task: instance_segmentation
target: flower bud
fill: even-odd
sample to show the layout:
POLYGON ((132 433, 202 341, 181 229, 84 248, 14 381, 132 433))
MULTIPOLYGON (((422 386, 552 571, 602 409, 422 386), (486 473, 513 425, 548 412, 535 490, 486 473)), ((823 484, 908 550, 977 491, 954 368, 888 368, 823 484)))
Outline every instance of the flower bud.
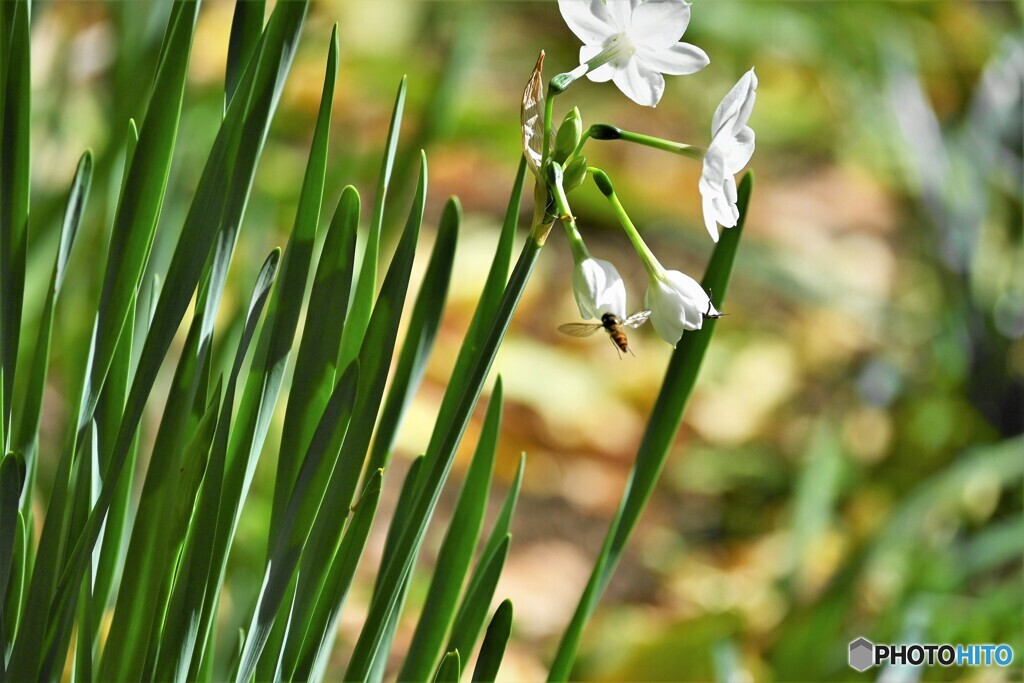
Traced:
POLYGON ((646 294, 645 305, 651 312, 651 322, 658 334, 675 348, 684 331, 701 330, 704 317, 717 317, 718 313, 711 304, 709 296, 697 282, 688 276, 678 271, 666 271, 663 277, 652 277, 646 294))
POLYGON ((616 140, 621 138, 622 131, 617 127, 607 124, 595 124, 590 127, 590 136, 596 140, 616 140))
POLYGON ((582 120, 578 108, 574 107, 565 117, 557 132, 555 144, 554 159, 560 162, 564 162, 578 146, 582 136, 582 120))
POLYGON ((581 260, 575 266, 572 277, 573 291, 582 319, 598 319, 607 312, 621 318, 626 318, 626 292, 624 282, 614 266, 606 260, 589 257, 581 260))
POLYGON ((582 184, 586 178, 587 170, 587 158, 582 156, 576 156, 565 168, 563 174, 563 185, 564 189, 567 194, 571 192, 582 184))

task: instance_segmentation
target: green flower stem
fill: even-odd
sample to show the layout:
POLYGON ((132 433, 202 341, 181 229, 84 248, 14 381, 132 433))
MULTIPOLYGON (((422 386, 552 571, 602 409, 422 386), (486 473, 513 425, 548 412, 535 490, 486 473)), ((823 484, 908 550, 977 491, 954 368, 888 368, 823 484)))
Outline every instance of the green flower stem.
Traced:
POLYGON ((575 221, 564 190, 562 180, 562 167, 556 162, 552 162, 551 167, 552 180, 549 184, 558 214, 565 230, 574 261, 577 264, 591 256, 586 247, 575 221))
POLYGON ((645 243, 619 200, 607 175, 597 167, 588 167, 587 172, 592 175, 596 185, 609 201, 613 212, 639 255, 650 278, 665 279, 665 270, 653 253, 645 243))
POLYGON ((593 132, 594 126, 590 126, 584 131, 579 142, 567 161, 574 159, 580 155, 587 140, 593 136, 593 132))
POLYGON ((622 140, 699 160, 703 158, 707 150, 703 147, 679 143, 648 135, 623 130, 617 127, 606 124, 594 124, 586 130, 575 153, 579 152, 585 140, 590 137, 600 140, 622 140))
POLYGON ((563 90, 557 90, 549 83, 548 93, 545 99, 545 104, 542 155, 541 169, 543 169, 545 163, 550 157, 550 140, 553 115, 554 97, 563 90))
MULTIPOLYGON (((618 509, 612 520, 590 578, 571 621, 562 637, 549 673, 548 681, 565 681, 570 678, 584 629, 612 578, 632 533, 641 517, 659 479, 676 438, 684 410, 696 382, 703 359, 718 321, 707 319, 700 333, 686 333, 673 353, 639 448, 618 509)), ((714 292, 714 305, 721 308, 727 289, 746 217, 753 183, 752 176, 749 172, 740 184, 738 192, 739 222, 735 228, 725 231, 715 248, 701 284, 705 288, 714 292)))
MULTIPOLYGON (((546 161, 549 154, 548 148, 553 116, 554 97, 562 93, 577 80, 589 72, 619 57, 623 56, 625 47, 616 40, 597 55, 569 72, 565 72, 555 76, 550 80, 545 100, 544 139, 543 154, 546 161)), ((578 151, 584 140, 581 140, 580 145, 576 146, 578 151)))

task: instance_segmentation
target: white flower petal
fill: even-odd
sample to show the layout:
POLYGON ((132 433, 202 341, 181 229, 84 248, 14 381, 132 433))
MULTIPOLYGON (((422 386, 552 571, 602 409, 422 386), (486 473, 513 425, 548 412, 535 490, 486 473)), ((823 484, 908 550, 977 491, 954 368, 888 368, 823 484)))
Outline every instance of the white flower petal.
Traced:
POLYGON ((668 47, 657 49, 642 47, 637 47, 637 57, 641 59, 646 66, 667 75, 686 75, 694 73, 709 65, 709 58, 703 50, 693 45, 686 43, 675 43, 668 47))
POLYGON ((660 73, 644 67, 640 60, 633 57, 621 68, 617 69, 613 77, 614 82, 624 94, 638 104, 653 107, 660 101, 665 85, 664 79, 660 73))
POLYGON ((630 28, 630 37, 637 46, 643 45, 655 49, 668 47, 679 41, 686 29, 690 20, 690 4, 681 0, 648 0, 635 8, 632 15, 632 24, 630 28))
POLYGON ((611 24, 612 18, 609 14, 602 0, 558 0, 558 6, 563 18, 568 26, 579 39, 586 44, 595 44, 600 45, 612 35, 619 31, 611 24))
POLYGON ((652 280, 645 297, 645 307, 651 311, 651 323, 659 335, 668 343, 675 347, 685 330, 684 324, 685 320, 678 315, 677 308, 674 303, 672 294, 667 285, 656 280, 652 280))
POLYGON ((626 292, 624 282, 613 264, 603 259, 586 258, 574 267, 572 278, 573 291, 581 316, 585 319, 599 318, 606 313, 611 313, 620 318, 626 318, 626 292))
POLYGON ((609 22, 615 28, 617 32, 628 31, 632 24, 632 17, 636 7, 643 1, 641 0, 608 0, 604 6, 610 19, 609 22))
POLYGON ((716 244, 719 240, 719 234, 713 197, 710 195, 702 195, 702 209, 706 227, 712 239, 716 244))
POLYGON ((724 169, 726 174, 734 174, 739 172, 749 161, 755 149, 755 133, 749 126, 745 126, 735 137, 722 131, 723 141, 721 147, 724 160, 724 169))
POLYGON ((702 172, 699 183, 699 190, 702 196, 702 208, 706 227, 713 240, 717 243, 719 236, 717 225, 727 215, 723 215, 722 204, 725 200, 725 189, 726 177, 724 167, 724 158, 721 145, 712 144, 706 153, 703 162, 702 172))
POLYGON ((746 125, 753 107, 756 96, 757 79, 752 68, 740 79, 720 103, 714 115, 712 125, 713 137, 717 137, 719 133, 731 126, 733 134, 737 133, 746 125))
POLYGON ((701 329, 705 313, 711 311, 710 299, 698 282, 678 271, 668 271, 665 275, 665 279, 652 278, 645 298, 645 305, 651 312, 651 321, 659 335, 674 347, 685 331, 701 329))
POLYGON ((672 288, 677 292, 681 303, 681 312, 685 319, 683 325, 687 330, 696 330, 701 328, 703 321, 704 313, 709 310, 710 301, 708 295, 697 281, 683 273, 678 271, 668 271, 666 275, 672 288))
MULTIPOLYGON (((615 73, 615 68, 612 63, 606 63, 594 69, 590 70, 587 74, 588 79, 595 82, 606 82, 612 79, 615 73)), ((603 49, 599 46, 582 46, 579 53, 580 57, 580 63, 583 64, 599 54, 603 49)))

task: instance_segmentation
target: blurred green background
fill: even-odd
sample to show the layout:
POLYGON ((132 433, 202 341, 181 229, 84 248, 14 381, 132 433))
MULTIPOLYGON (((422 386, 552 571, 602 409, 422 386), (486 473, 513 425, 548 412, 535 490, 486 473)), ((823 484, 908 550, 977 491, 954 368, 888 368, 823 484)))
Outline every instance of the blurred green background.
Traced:
MULTIPOLYGON (((584 641, 576 677, 603 680, 864 680, 846 665, 847 643, 861 634, 876 642, 1008 642, 1017 652, 1011 669, 892 670, 886 680, 1020 680, 1024 655, 1024 253, 1022 229, 1024 58, 1021 2, 695 1, 685 40, 706 49, 712 64, 694 76, 671 77, 657 109, 640 109, 609 84, 578 83, 557 102, 556 118, 576 103, 586 124, 603 123, 706 146, 714 108, 738 77, 753 65, 761 82, 754 114, 756 191, 728 302, 671 459, 629 551, 584 641)), ((520 153, 519 101, 539 50, 547 50, 546 76, 575 67, 578 45, 552 2, 314 1, 253 192, 224 305, 236 309, 269 247, 286 242, 315 119, 331 25, 339 21, 342 52, 324 206, 330 208, 347 182, 371 197, 395 90, 403 73, 410 82, 391 223, 401 220, 418 149, 426 148, 430 165, 429 223, 453 193, 466 211, 448 309, 426 379, 400 435, 397 472, 425 447, 444 385, 485 275, 520 153)), ((670 351, 649 329, 631 335, 636 356, 620 360, 607 340, 562 338, 556 326, 578 318, 568 281, 573 261, 556 227, 498 359, 508 401, 497 466, 508 479, 522 450, 529 456, 511 555, 496 595, 514 600, 516 622, 502 674, 512 680, 539 680, 574 608, 619 497, 670 351)), ((169 3, 36 2, 32 30, 32 203, 26 312, 39 311, 67 186, 84 147, 98 155, 93 197, 60 306, 43 421, 41 485, 46 489, 64 431, 76 362, 84 353, 100 278, 96 264, 110 224, 128 117, 141 118, 169 3)), ((587 157, 609 173, 634 221, 665 265, 699 276, 711 250, 700 213, 699 162, 617 142, 590 142, 587 157)), ((218 0, 202 8, 174 166, 150 269, 164 270, 222 111, 223 72, 234 4, 218 0)), ((239 529, 225 604, 244 609, 256 591, 269 517, 275 444, 272 434, 239 529)), ((616 263, 629 285, 632 308, 640 309, 647 278, 599 193, 588 184, 570 197, 591 251, 616 263)), ((363 614, 385 529, 382 521, 372 537, 363 579, 343 614, 340 663, 363 614)), ((456 467, 458 480, 480 425, 473 423, 456 467)), ((429 564, 443 527, 437 523, 422 564, 429 564)), ((426 587, 421 574, 412 588, 412 612, 426 587)), ((383 495, 393 501, 400 478, 392 472, 383 495)), ((412 621, 396 637, 397 652, 408 644, 412 621)))

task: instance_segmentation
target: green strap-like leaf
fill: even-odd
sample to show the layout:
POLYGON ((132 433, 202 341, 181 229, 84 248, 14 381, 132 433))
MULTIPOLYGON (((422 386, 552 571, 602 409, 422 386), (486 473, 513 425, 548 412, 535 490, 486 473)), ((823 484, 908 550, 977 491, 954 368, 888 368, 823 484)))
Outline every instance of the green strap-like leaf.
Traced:
POLYGON ((208 449, 196 455, 197 440, 216 426, 217 406, 208 405, 206 384, 210 370, 209 344, 205 337, 206 323, 201 296, 173 377, 147 470, 141 498, 135 517, 127 552, 123 561, 124 573, 100 668, 101 677, 107 679, 135 679, 148 677, 156 655, 156 638, 176 565, 175 560, 185 530, 174 530, 172 520, 182 517, 179 508, 184 496, 188 496, 193 484, 181 474, 194 471, 201 460, 204 470, 208 449))
POLYGON ((1 604, 4 636, 3 647, 8 650, 12 643, 21 618, 23 593, 29 550, 27 544, 26 526, 22 512, 18 510, 16 518, 15 540, 9 577, 7 582, 6 601, 1 604))
POLYGON ((229 40, 225 80, 225 108, 229 105, 243 72, 245 66, 254 53, 263 29, 266 1, 262 0, 236 0, 229 40))
POLYGON ((138 142, 118 205, 111 234, 102 290, 96 321, 96 335, 94 356, 79 408, 78 424, 79 430, 91 419, 127 316, 148 260, 166 189, 179 122, 185 82, 198 10, 198 1, 182 0, 172 12, 156 77, 138 142))
POLYGON ((5 428, 9 425, 16 365, 20 337, 26 263, 30 184, 30 104, 31 100, 30 73, 30 2, 26 0, 5 3, 4 12, 8 19, 9 40, 0 41, 4 50, 3 61, 0 65, 0 84, 4 93, 0 110, 0 291, 4 292, 0 300, 0 358, 2 365, 3 394, 8 399, 0 412, 5 428))
MULTIPOLYGON (((449 387, 461 387, 465 382, 468 374, 479 356, 502 297, 504 293, 508 277, 513 244, 519 215, 526 170, 525 157, 521 157, 493 259, 478 302, 458 355, 449 382, 449 387)), ((435 453, 440 447, 440 442, 455 419, 455 413, 460 396, 456 390, 447 390, 444 395, 438 413, 437 427, 432 432, 428 453, 435 453)))
POLYGON ((412 313, 407 332, 379 422, 369 460, 368 471, 387 466, 401 421, 422 379, 440 324, 448 293, 461 218, 461 208, 456 198, 452 197, 445 205, 439 224, 437 237, 412 313))
POLYGON ((12 435, 12 450, 25 454, 28 480, 23 497, 23 505, 31 501, 31 486, 34 481, 36 454, 43 397, 46 381, 52 337, 55 306, 61 290, 67 266, 84 210, 91 183, 93 164, 91 152, 86 151, 80 159, 71 186, 60 231, 59 245, 41 317, 36 343, 33 349, 29 380, 24 397, 20 403, 20 420, 12 435))
POLYGON ((452 628, 448 649, 460 649, 464 645, 468 648, 465 652, 471 652, 482 630, 502 571, 507 557, 511 538, 511 534, 506 534, 501 540, 493 554, 487 558, 481 558, 479 580, 468 589, 461 608, 452 628))
POLYGON ((351 288, 360 205, 359 194, 353 186, 347 186, 342 192, 326 237, 315 276, 288 399, 279 452, 269 536, 275 534, 301 464, 300 455, 305 453, 314 430, 335 382, 336 366, 351 288))
MULTIPOLYGON (((549 681, 563 681, 569 679, 582 633, 610 580, 627 542, 641 515, 659 477, 679 428, 684 410, 697 379, 700 367, 718 321, 708 318, 701 331, 684 334, 673 353, 660 391, 650 417, 618 511, 612 521, 605 541, 575 613, 561 640, 549 674, 549 681)), ((713 253, 701 284, 705 290, 713 293, 715 307, 721 310, 748 210, 754 177, 748 171, 739 187, 737 204, 740 216, 737 226, 724 232, 713 253)))
MULTIPOLYGON (((369 533, 379 500, 383 471, 378 469, 369 479, 359 499, 353 507, 351 520, 346 529, 317 606, 317 612, 311 624, 293 623, 293 628, 298 629, 306 625, 306 642, 302 643, 303 651, 309 653, 309 659, 304 657, 291 675, 286 676, 284 680, 323 680, 337 630, 338 619, 369 533), (323 625, 317 629, 316 624, 323 625)), ((309 613, 297 612, 303 616, 309 613)))
POLYGON ((198 662, 202 660, 205 646, 209 642, 210 626, 216 595, 206 591, 212 572, 213 553, 227 445, 227 438, 238 377, 278 270, 280 250, 275 248, 265 261, 254 286, 224 394, 208 465, 203 479, 189 536, 181 558, 183 580, 176 583, 169 602, 168 613, 174 615, 161 635, 161 649, 155 669, 158 680, 197 678, 198 662), (201 644, 197 658, 193 659, 197 642, 201 644))
MULTIPOLYGON (((115 579, 123 569, 123 547, 126 541, 125 533, 134 480, 130 477, 122 477, 116 486, 101 537, 93 551, 94 563, 92 599, 97 608, 92 611, 93 625, 90 632, 94 639, 94 647, 99 647, 100 626, 115 579)), ((130 308, 124 331, 119 341, 111 368, 96 410, 97 435, 99 444, 98 459, 101 473, 109 465, 131 378, 137 309, 134 303, 130 308)), ((138 437, 130 447, 126 471, 133 472, 138 453, 138 437)), ((144 312, 141 319, 147 319, 144 312)), ((97 485, 102 484, 97 477, 97 485)))
MULTIPOLYGON (((18 509, 21 491, 25 478, 25 463, 20 454, 7 453, 0 462, 0 606, 5 605, 16 551, 18 509)), ((0 634, 4 624, 0 620, 0 634)), ((0 642, 6 640, 0 637, 0 642)))
POLYGON ((478 346, 469 339, 463 345, 459 355, 475 351, 468 362, 470 369, 461 381, 450 383, 442 403, 442 411, 431 440, 437 447, 428 448, 423 474, 412 511, 408 518, 410 523, 402 529, 393 559, 383 566, 378 585, 383 587, 380 599, 374 601, 354 650, 346 675, 354 679, 365 679, 384 637, 384 631, 399 600, 406 578, 410 573, 457 448, 482 389, 496 354, 544 243, 531 234, 499 301, 493 320, 481 323, 482 339, 478 346), (446 403, 450 406, 450 419, 444 419, 446 403))
POLYGON ((223 567, 237 526, 242 504, 247 494, 281 389, 305 294, 322 202, 333 97, 337 74, 338 52, 336 31, 331 39, 320 107, 291 237, 282 262, 280 275, 270 301, 264 327, 261 332, 231 434, 225 469, 214 559, 223 567))
MULTIPOLYGON (((349 185, 342 191, 322 252, 312 290, 289 396, 279 452, 269 536, 272 540, 277 533, 300 467, 317 423, 331 394, 336 378, 336 366, 351 287, 355 257, 354 253, 360 206, 358 192, 349 185)), ((288 625, 282 617, 275 624, 257 672, 258 679, 273 675, 268 669, 278 667, 283 649, 284 633, 288 625)), ((325 469, 324 481, 318 483, 319 494, 326 488, 331 469, 325 469)), ((331 468, 335 465, 339 446, 330 448, 331 468)), ((308 529, 313 522, 312 518, 297 522, 308 529)), ((268 539, 268 554, 272 548, 272 541, 268 539)))
POLYGON ((403 76, 396 96, 383 159, 376 190, 374 208, 356 284, 353 294, 342 342, 338 366, 345 367, 359 352, 370 320, 376 288, 376 281, 383 216, 399 137, 406 93, 406 80, 403 76))
POLYGON ((471 680, 475 683, 493 683, 496 678, 505 650, 510 635, 513 616, 513 609, 511 601, 506 599, 497 608, 487 629, 471 680))
POLYGON ((178 483, 190 419, 202 369, 209 362, 208 350, 200 347, 202 316, 197 314, 193 319, 173 378, 148 467, 123 566, 123 575, 98 674, 102 680, 141 680, 154 625, 163 611, 160 588, 171 576, 175 549, 168 539, 168 521, 179 498, 178 483))
POLYGON ((455 617, 458 599, 471 563, 483 523, 493 471, 502 408, 502 385, 499 377, 492 393, 480 438, 446 534, 439 550, 429 590, 411 643, 406 661, 398 676, 399 680, 420 680, 427 677, 435 668, 443 653, 442 647, 455 617))
POLYGON ((403 234, 392 260, 373 311, 359 355, 361 378, 352 425, 339 452, 337 465, 331 477, 323 504, 313 525, 307 551, 302 558, 304 582, 298 589, 310 595, 297 597, 298 604, 305 605, 314 602, 323 585, 324 567, 330 567, 340 540, 342 528, 359 482, 390 367, 401 315, 404 305, 426 201, 427 181, 427 167, 424 155, 417 189, 403 234))
POLYGON ((331 444, 340 442, 349 426, 359 381, 358 362, 353 362, 341 377, 329 400, 298 474, 289 502, 276 536, 272 542, 262 586, 242 653, 236 681, 241 683, 250 679, 255 672, 260 656, 289 585, 310 531, 309 523, 314 519, 323 498, 325 487, 316 484, 328 480, 336 462, 329 454, 331 444))
MULTIPOLYGON (((286 2, 276 6, 261 41, 259 55, 250 62, 212 150, 167 272, 167 276, 139 362, 102 490, 85 532, 75 542, 53 603, 61 613, 74 603, 72 589, 84 572, 87 554, 97 539, 145 405, 161 365, 196 288, 214 243, 225 228, 237 229, 241 221, 256 165, 271 118, 289 69, 306 11, 305 2, 286 2)), ((135 162, 142 152, 141 140, 135 162)))
MULTIPOLYGON (((96 460, 98 449, 96 424, 92 421, 87 427, 76 458, 70 480, 73 490, 69 496, 73 504, 67 512, 64 522, 68 529, 81 529, 84 525, 95 499, 95 480, 98 473, 96 460)), ((64 657, 71 640, 75 610, 71 608, 58 612, 51 623, 51 627, 41 649, 40 680, 49 680, 64 662, 64 657)), ((83 572, 82 582, 88 581, 87 572, 83 572)))
POLYGON ((525 466, 525 456, 521 456, 516 474, 494 525, 472 574, 463 600, 459 607, 455 622, 461 627, 454 629, 446 650, 459 649, 466 652, 472 652, 482 629, 485 615, 479 617, 477 622, 469 614, 475 608, 470 597, 480 593, 482 585, 486 580, 488 567, 498 552, 504 539, 509 536, 511 521, 517 504, 525 466))
POLYGON ((461 660, 459 652, 457 650, 446 653, 439 666, 433 679, 434 683, 458 683, 461 676, 461 660))
MULTIPOLYGON (((116 215, 104 279, 104 288, 94 328, 93 346, 79 403, 76 433, 89 424, 135 295, 148 255, 167 180, 198 7, 196 2, 182 2, 173 7, 165 36, 164 53, 158 69, 140 141, 132 160, 132 168, 116 215)), ((33 679, 39 677, 40 634, 51 634, 55 622, 69 619, 92 546, 98 538, 117 480, 135 433, 138 417, 125 432, 120 450, 111 464, 113 471, 105 478, 94 516, 89 521, 87 533, 78 536, 66 563, 62 563, 66 541, 51 521, 64 516, 51 514, 65 505, 62 493, 52 496, 29 591, 25 628, 20 631, 11 654, 11 670, 18 678, 33 679), (63 568, 63 579, 55 586, 55 579, 63 568)), ((65 477, 71 471, 70 462, 76 450, 74 435, 61 458, 58 474, 65 477)), ((64 492, 66 480, 58 479, 54 490, 64 492)), ((140 418, 145 395, 135 410, 140 418)), ((46 636, 47 643, 60 640, 46 636)), ((152 379, 143 393, 148 395, 152 379)))

